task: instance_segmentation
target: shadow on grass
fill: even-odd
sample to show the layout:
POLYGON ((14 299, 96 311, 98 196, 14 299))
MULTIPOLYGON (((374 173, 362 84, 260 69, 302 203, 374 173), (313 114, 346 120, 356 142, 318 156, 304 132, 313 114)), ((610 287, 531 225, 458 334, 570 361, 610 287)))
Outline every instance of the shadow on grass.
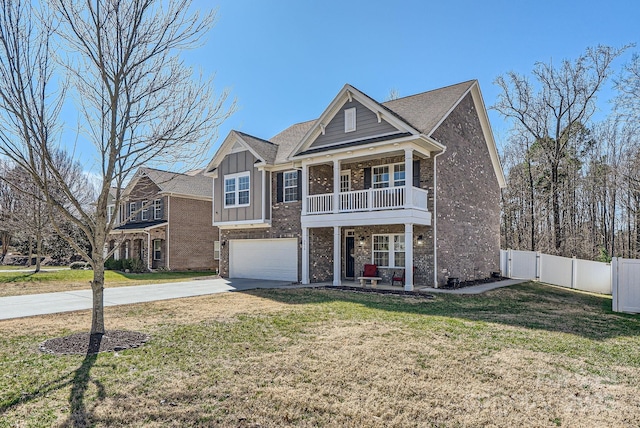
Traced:
POLYGON ((41 386, 30 393, 24 393, 0 404, 0 415, 17 405, 34 400, 47 395, 50 392, 62 389, 71 386, 69 398, 70 416, 61 426, 85 427, 91 425, 91 418, 92 412, 87 410, 85 403, 86 393, 91 381, 96 387, 98 400, 102 400, 106 397, 104 386, 98 381, 91 378, 90 371, 96 362, 102 339, 102 334, 95 334, 90 336, 87 352, 81 364, 77 369, 41 386))
POLYGON ((611 312, 611 298, 572 291, 537 283, 530 282, 499 289, 476 295, 435 294, 435 298, 431 300, 415 297, 408 301, 406 296, 385 295, 372 292, 354 292, 328 288, 286 289, 262 289, 247 291, 245 293, 289 304, 317 304, 337 302, 347 302, 373 309, 396 313, 446 317, 474 321, 503 324, 509 326, 574 334, 590 339, 599 340, 622 336, 640 336, 640 315, 631 315, 611 312))
POLYGON ((25 272, 15 273, 8 271, 2 271, 0 277, 0 283, 26 282, 32 279, 32 278, 36 273, 35 271, 26 273, 25 272), (13 275, 9 275, 9 273, 13 273, 13 275))
POLYGON ((90 372, 97 359, 103 334, 91 334, 87 353, 80 367, 74 373, 72 381, 72 387, 69 397, 70 413, 69 417, 63 426, 84 427, 91 425, 91 416, 92 412, 87 410, 85 403, 85 397, 90 381, 97 387, 97 397, 100 401, 104 399, 106 395, 103 385, 97 380, 91 379, 90 372))

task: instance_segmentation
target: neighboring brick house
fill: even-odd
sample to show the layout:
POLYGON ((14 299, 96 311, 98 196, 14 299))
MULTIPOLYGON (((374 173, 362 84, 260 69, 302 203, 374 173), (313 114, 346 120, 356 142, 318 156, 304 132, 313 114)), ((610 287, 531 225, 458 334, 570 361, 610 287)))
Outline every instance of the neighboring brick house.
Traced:
POLYGON ((499 242, 500 188, 506 185, 478 82, 474 80, 431 91, 380 103, 350 85, 345 85, 317 120, 296 124, 267 141, 233 130, 227 137, 207 168, 207 174, 214 178, 213 224, 220 228, 221 253, 220 268, 222 276, 288 280, 308 283, 329 281, 336 285, 359 276, 364 264, 375 263, 385 282, 406 270, 405 289, 412 290, 414 285, 441 285, 451 277, 467 280, 487 277, 499 268, 499 242))
POLYGON ((166 268, 172 270, 217 270, 219 254, 218 229, 211 224, 212 212, 211 179, 203 175, 200 171, 184 174, 169 172, 148 168, 140 168, 123 191, 122 202, 117 209, 113 204, 108 206, 108 217, 116 215, 116 223, 110 234, 110 239, 107 250, 112 252, 112 257, 116 259, 130 258, 143 260, 148 269, 166 268))

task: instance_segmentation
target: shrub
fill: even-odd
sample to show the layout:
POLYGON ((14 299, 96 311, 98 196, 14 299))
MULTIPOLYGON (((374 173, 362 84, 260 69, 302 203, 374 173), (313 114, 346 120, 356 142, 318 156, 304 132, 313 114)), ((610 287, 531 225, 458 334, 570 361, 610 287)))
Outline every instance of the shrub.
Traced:
POLYGON ((147 268, 145 264, 142 260, 138 259, 130 259, 130 271, 134 273, 142 273, 147 271, 147 268))
POLYGON ((105 269, 110 270, 115 270, 122 271, 123 269, 123 260, 116 260, 112 258, 110 258, 105 261, 105 269))
POLYGON ((75 270, 86 269, 87 267, 87 263, 79 261, 75 262, 74 262, 69 265, 70 269, 75 270))

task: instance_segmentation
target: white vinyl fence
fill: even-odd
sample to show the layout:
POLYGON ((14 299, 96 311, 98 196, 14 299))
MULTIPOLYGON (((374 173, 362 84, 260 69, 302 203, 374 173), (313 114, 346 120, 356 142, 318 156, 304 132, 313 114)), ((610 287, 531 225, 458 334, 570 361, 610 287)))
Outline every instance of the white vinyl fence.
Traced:
POLYGON ((612 305, 613 311, 619 312, 636 313, 640 313, 640 260, 613 258, 612 263, 613 277, 612 292, 612 305))
POLYGON ((550 255, 529 251, 507 250, 501 250, 501 267, 502 275, 510 278, 538 280, 546 283, 575 289, 603 294, 612 294, 611 264, 550 255))
POLYGON ((579 290, 603 294, 612 294, 613 304, 613 310, 619 312, 640 313, 640 260, 613 258, 612 263, 606 263, 549 255, 530 251, 500 250, 500 266, 502 275, 511 278, 537 280, 551 284, 579 290))

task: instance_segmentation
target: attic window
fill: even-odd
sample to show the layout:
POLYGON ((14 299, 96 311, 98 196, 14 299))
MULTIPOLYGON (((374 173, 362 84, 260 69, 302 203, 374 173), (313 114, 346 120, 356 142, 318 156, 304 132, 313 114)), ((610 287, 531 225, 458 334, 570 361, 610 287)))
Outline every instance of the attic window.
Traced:
POLYGON ((352 108, 346 109, 344 110, 345 118, 345 133, 356 131, 356 108, 354 107, 352 108))

